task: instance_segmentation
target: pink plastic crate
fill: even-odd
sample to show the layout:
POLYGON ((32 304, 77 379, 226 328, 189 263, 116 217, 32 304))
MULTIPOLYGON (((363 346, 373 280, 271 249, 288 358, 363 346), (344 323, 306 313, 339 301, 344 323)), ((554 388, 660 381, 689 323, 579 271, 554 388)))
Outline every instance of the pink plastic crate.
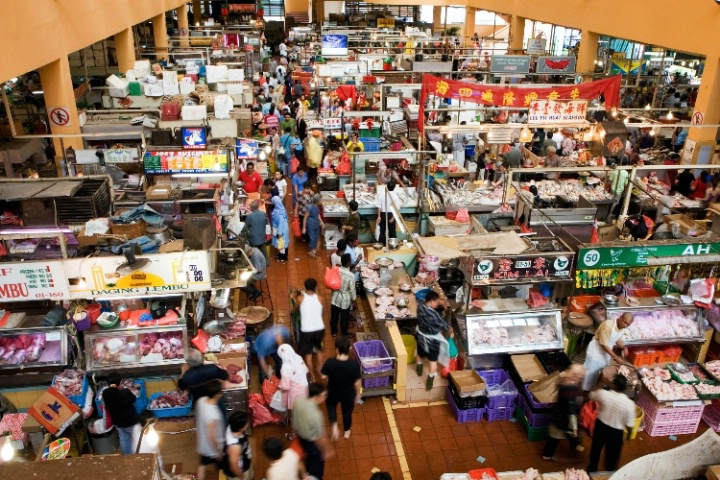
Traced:
POLYGON ((486 408, 479 408, 460 410, 455 403, 454 399, 449 389, 446 389, 446 395, 447 401, 458 423, 464 423, 477 422, 481 421, 486 408))
POLYGON ((486 410, 487 418, 487 422, 492 422, 502 420, 510 420, 512 417, 514 412, 514 408, 503 408, 493 409, 489 408, 486 410))
POLYGON ((699 423, 705 407, 705 405, 689 407, 677 407, 663 408, 658 405, 654 401, 646 391, 642 391, 637 400, 637 404, 645 411, 645 419, 657 425, 679 424, 692 423, 699 423))
POLYGON ((699 420, 690 422, 680 423, 656 424, 646 416, 644 420, 644 430, 648 435, 656 437, 659 436, 664 436, 686 434, 692 434, 696 433, 699 425, 699 420))
POLYGON ((720 432, 720 410, 711 406, 707 406, 702 416, 702 420, 713 430, 716 432, 720 432))

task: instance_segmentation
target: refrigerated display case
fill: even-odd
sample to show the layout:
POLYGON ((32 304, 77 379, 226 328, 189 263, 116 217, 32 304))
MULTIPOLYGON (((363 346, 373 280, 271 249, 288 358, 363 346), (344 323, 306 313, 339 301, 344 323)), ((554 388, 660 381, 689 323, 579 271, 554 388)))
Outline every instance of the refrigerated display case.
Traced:
POLYGON ((42 316, 27 316, 17 327, 0 329, 0 374, 8 374, 15 370, 27 371, 33 369, 43 369, 48 370, 55 369, 59 371, 69 364, 68 360, 69 340, 66 331, 62 326, 52 327, 42 325, 42 316))
POLYGON ((182 364, 188 348, 188 332, 185 324, 163 326, 101 329, 95 325, 84 334, 85 343, 86 371, 92 371, 123 368, 161 367, 182 364))

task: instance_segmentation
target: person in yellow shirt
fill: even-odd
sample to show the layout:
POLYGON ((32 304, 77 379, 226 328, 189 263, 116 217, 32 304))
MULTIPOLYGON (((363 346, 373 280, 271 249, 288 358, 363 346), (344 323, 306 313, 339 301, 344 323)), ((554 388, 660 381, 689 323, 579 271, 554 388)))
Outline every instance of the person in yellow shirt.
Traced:
POLYGON ((351 140, 347 143, 346 147, 349 152, 364 152, 364 145, 359 139, 358 134, 353 133, 351 137, 351 140))

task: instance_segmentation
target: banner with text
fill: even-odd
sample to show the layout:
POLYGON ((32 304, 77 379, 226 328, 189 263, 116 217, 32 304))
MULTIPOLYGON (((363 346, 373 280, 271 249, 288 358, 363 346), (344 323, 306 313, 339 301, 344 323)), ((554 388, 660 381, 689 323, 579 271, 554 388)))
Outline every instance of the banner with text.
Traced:
POLYGON ((579 249, 577 270, 619 268, 617 267, 647 267, 649 258, 661 259, 671 257, 696 256, 720 253, 720 241, 711 243, 686 243, 651 245, 641 245, 615 246, 604 247, 600 246, 583 247, 579 249))
POLYGON ((84 299, 98 297, 118 297, 164 295, 200 291, 206 291, 211 289, 209 262, 209 254, 205 250, 173 253, 144 255, 140 258, 151 260, 148 265, 128 275, 117 274, 117 268, 126 262, 125 257, 120 256, 65 260, 63 263, 70 299, 84 299))
POLYGON ((14 302, 34 300, 61 300, 69 297, 68 287, 62 261, 46 261, 44 262, 33 262, 3 263, 0 267, 0 302, 14 302))
POLYGON ((548 100, 531 101, 528 116, 528 124, 537 124, 552 123, 556 124, 571 123, 578 123, 586 120, 587 110, 587 100, 562 101, 548 100))

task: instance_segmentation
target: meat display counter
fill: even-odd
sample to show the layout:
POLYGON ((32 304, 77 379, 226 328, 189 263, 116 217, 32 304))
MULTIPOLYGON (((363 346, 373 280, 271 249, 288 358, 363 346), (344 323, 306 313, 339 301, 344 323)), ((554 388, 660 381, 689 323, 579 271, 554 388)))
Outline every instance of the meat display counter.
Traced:
POLYGON ((693 304, 685 305, 667 305, 660 302, 659 297, 651 298, 637 298, 638 305, 628 305, 623 297, 615 304, 604 303, 607 319, 615 319, 627 312, 634 314, 634 321, 627 329, 624 340, 625 345, 633 346, 642 345, 672 344, 698 342, 703 343, 705 339, 705 331, 703 315, 701 310, 693 304))
POLYGON ((0 329, 0 375, 12 374, 20 370, 27 371, 31 369, 60 370, 68 364, 68 350, 69 340, 65 329, 61 326, 54 327, 42 325, 42 316, 27 316, 16 327, 0 329))
POLYGON ((101 329, 96 325, 84 333, 86 367, 86 371, 96 371, 123 368, 161 367, 182 364, 188 347, 187 330, 186 325, 182 324, 162 326, 101 329))

